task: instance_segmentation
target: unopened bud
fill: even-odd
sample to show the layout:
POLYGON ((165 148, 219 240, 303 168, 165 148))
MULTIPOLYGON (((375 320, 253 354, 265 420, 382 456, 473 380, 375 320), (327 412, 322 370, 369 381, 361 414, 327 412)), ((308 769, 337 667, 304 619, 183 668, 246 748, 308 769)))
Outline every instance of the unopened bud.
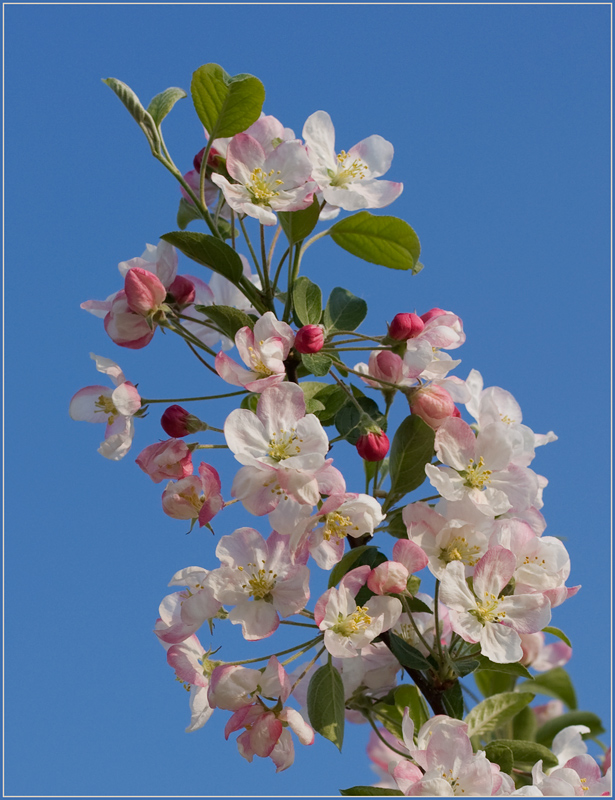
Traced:
POLYGON ((206 430, 208 426, 197 417, 191 414, 185 409, 178 405, 172 405, 167 408, 162 415, 161 420, 161 425, 164 431, 170 436, 174 438, 181 438, 191 434, 206 430))
POLYGON ((356 444, 357 451, 360 457, 367 461, 375 462, 383 460, 389 449, 389 440, 383 430, 377 432, 371 431, 360 436, 356 444))
POLYGON ((157 309, 164 302, 166 295, 166 289, 158 277, 147 270, 135 266, 127 272, 124 287, 129 308, 135 313, 146 316, 157 309))
POLYGON ((295 348, 299 353, 306 354, 312 354, 320 351, 324 344, 324 333, 322 327, 318 325, 305 325, 296 334, 294 344, 295 348))
POLYGON ((409 575, 407 568, 401 563, 393 561, 387 561, 373 568, 367 579, 367 587, 377 595, 394 594, 398 594, 406 591, 407 582, 409 575))
POLYGON ((174 302, 179 305, 187 305, 195 301, 195 288, 193 283, 186 277, 178 275, 171 284, 168 289, 168 293, 171 295, 174 302))
POLYGON ((389 327, 389 336, 398 341, 404 341, 414 337, 421 333, 424 327, 424 320, 413 313, 398 313, 393 319, 389 327))
POLYGON ((450 395, 444 388, 433 384, 413 392, 410 401, 410 408, 413 413, 420 417, 432 428, 437 429, 447 418, 455 415, 456 407, 450 395))
POLYGON ((430 310, 419 317, 425 325, 434 318, 440 316, 450 313, 440 308, 435 307, 430 310))

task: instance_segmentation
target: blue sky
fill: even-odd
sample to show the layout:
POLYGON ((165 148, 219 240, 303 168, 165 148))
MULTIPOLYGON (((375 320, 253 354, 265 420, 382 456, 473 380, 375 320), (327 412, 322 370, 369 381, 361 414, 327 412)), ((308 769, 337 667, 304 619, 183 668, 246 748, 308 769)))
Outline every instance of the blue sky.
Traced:
MULTIPOLYGON (((10 5, 5 8, 6 160, 6 541, 6 793, 22 795, 326 795, 373 778, 363 754, 366 726, 349 726, 343 756, 322 739, 309 749, 298 745, 295 766, 277 777, 269 759, 246 763, 222 736, 224 713, 193 735, 183 733, 188 721, 187 696, 175 682, 151 629, 171 574, 190 563, 213 567, 213 537, 165 517, 159 507, 160 489, 137 470, 133 457, 162 435, 155 412, 139 424, 133 451, 119 464, 98 456, 99 429, 70 421, 67 401, 79 387, 98 382, 89 351, 115 359, 147 397, 166 397, 226 390, 172 340, 158 335, 147 349, 133 352, 114 346, 98 321, 78 308, 82 300, 105 297, 120 286, 117 265, 174 227, 179 193, 171 176, 152 159, 142 134, 100 78, 114 76, 130 84, 144 102, 168 86, 189 87, 191 74, 202 62, 218 62, 230 73, 257 74, 267 89, 265 108, 299 133, 308 114, 323 108, 333 116, 340 147, 378 132, 396 146, 390 179, 404 181, 403 196, 387 211, 408 220, 422 239, 424 270, 417 278, 361 262, 326 241, 311 249, 302 268, 327 291, 339 284, 370 301, 365 330, 378 330, 398 311, 444 307, 462 316, 467 334, 457 375, 479 368, 487 385, 503 386, 521 402, 525 422, 538 432, 556 431, 560 441, 541 450, 532 466, 550 479, 544 501, 549 534, 564 537, 572 559, 571 584, 584 584, 578 596, 554 612, 553 623, 568 632, 575 649, 569 666, 583 708, 609 717, 609 435, 610 7, 581 5, 256 6, 10 5)), ((165 139, 177 164, 186 171, 204 141, 190 101, 184 99, 164 122, 165 139)), ((241 658, 247 648, 235 628, 224 641, 229 657, 241 658)), ((228 487, 234 470, 230 456, 216 462, 228 487)), ((229 405, 206 411, 212 424, 221 424, 229 405)), ((247 520, 235 506, 227 532, 247 520)), ((184 259, 179 271, 194 271, 184 259)))

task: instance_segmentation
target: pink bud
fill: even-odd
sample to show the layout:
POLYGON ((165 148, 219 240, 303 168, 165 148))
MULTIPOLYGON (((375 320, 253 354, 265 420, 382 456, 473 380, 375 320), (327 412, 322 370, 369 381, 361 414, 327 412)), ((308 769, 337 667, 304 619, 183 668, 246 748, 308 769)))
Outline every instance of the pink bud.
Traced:
POLYGON ((450 313, 440 308, 435 307, 430 310, 422 315, 421 315, 420 319, 426 324, 434 318, 440 316, 450 313))
POLYGON ((316 353, 322 349, 324 342, 324 333, 322 327, 318 325, 306 325, 299 329, 295 337, 294 346, 299 353, 308 354, 316 353))
POLYGON ((368 577, 367 582, 368 588, 376 594, 381 595, 393 593, 397 594, 405 591, 407 587, 407 581, 410 574, 405 566, 398 562, 392 561, 387 561, 372 569, 368 577))
POLYGON ((168 293, 172 296, 176 304, 181 305, 187 305, 195 301, 195 288, 193 283, 187 277, 178 275, 171 284, 168 289, 168 293))
POLYGON ((164 302, 166 295, 166 289, 158 277, 147 270, 135 266, 127 272, 125 279, 125 291, 129 308, 134 312, 143 316, 147 316, 164 302))
POLYGON ((389 327, 389 336, 394 339, 400 341, 405 341, 418 335, 424 329, 424 320, 413 313, 398 313, 393 319, 389 327))
POLYGON ((461 418, 461 413, 458 407, 456 406, 455 405, 454 410, 452 416, 456 418, 461 418))
POLYGON ((378 433, 371 431, 360 436, 356 444, 357 451, 361 458, 367 461, 381 461, 387 455, 389 448, 389 439, 381 429, 378 433))
POLYGON ((193 162, 193 166, 195 171, 200 172, 202 161, 205 151, 205 146, 194 156, 193 162))
POLYGON ((404 377, 404 366, 403 359, 398 355, 389 350, 383 350, 381 351, 374 351, 370 356, 368 368, 369 368, 369 374, 376 378, 388 381, 395 384, 401 382, 404 377))
POLYGON ((162 442, 153 444, 145 448, 137 457, 136 462, 140 467, 156 484, 166 478, 181 479, 193 473, 192 455, 187 445, 183 441, 173 438, 162 442))
POLYGON ((164 431, 170 436, 174 438, 181 438, 194 433, 207 429, 206 424, 202 422, 199 418, 191 414, 185 409, 178 405, 172 405, 166 409, 161 418, 161 425, 164 431))
POLYGON ((450 395, 446 390, 439 386, 433 384, 424 388, 417 390, 412 396, 410 402, 410 408, 412 412, 423 419, 432 428, 436 429, 448 418, 455 415, 456 408, 450 395))
POLYGON ((155 331, 155 325, 152 329, 144 317, 131 311, 128 305, 125 291, 121 289, 112 300, 111 308, 104 319, 104 327, 106 332, 117 345, 132 349, 140 349, 146 346, 151 340, 155 331))

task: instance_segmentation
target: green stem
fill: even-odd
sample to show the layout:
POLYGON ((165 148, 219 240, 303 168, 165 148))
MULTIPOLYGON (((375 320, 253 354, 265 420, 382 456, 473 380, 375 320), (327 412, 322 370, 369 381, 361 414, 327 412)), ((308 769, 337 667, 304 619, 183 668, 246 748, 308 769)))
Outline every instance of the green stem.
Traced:
POLYGON ((437 644, 440 669, 444 668, 444 659, 442 647, 439 619, 439 597, 440 581, 436 578, 434 596, 434 611, 435 633, 435 637, 437 644))
POLYGON ((172 330, 186 340, 192 342, 192 344, 206 351, 211 356, 215 357, 216 353, 210 348, 202 342, 175 319, 167 320, 167 321, 171 329, 172 330))
POLYGON ((360 414, 364 416, 365 412, 364 410, 360 405, 351 390, 349 390, 342 380, 337 377, 334 373, 330 373, 339 386, 344 390, 351 401, 360 414))
POLYGON ((372 728, 376 734, 379 739, 391 750, 397 754, 402 756, 406 759, 408 759, 408 752, 404 753, 391 745, 381 734, 372 717, 370 712, 366 709, 365 715, 372 728))
POLYGON ((207 362, 198 352, 190 342, 186 339, 184 339, 187 345, 192 352, 203 365, 211 372, 215 375, 219 377, 216 369, 207 362))
POLYGON ((267 256, 264 225, 261 222, 260 227, 261 260, 262 259, 264 282, 263 287, 264 293, 267 298, 270 296, 270 287, 269 264, 267 256))
POLYGON ((286 258, 289 254, 291 249, 289 245, 286 249, 278 265, 273 279, 272 288, 272 300, 275 295, 280 274, 283 265, 286 258))
POLYGON ((315 628, 319 629, 317 625, 309 623, 302 623, 294 621, 288 620, 280 620, 280 624, 282 624, 303 627, 315 628))
POLYGON ((322 641, 322 634, 318 637, 301 650, 297 652, 293 655, 281 662, 284 667, 301 656, 308 651, 313 647, 320 641, 322 641))
POLYGON ((311 668, 316 662, 327 648, 323 647, 314 657, 308 664, 293 684, 291 688, 291 694, 300 682, 307 674, 311 668))
POLYGON ((264 280, 260 265, 257 257, 246 229, 243 217, 239 216, 239 220, 242 231, 247 245, 257 272, 264 286, 264 280))
POLYGON ((234 210, 231 210, 231 221, 230 219, 231 227, 231 237, 232 249, 236 251, 236 241, 235 218, 235 214, 234 210))
POLYGON ((312 646, 322 637, 317 637, 309 642, 305 642, 287 649, 270 655, 240 661, 224 662, 228 665, 240 665, 254 663, 261 661, 266 661, 275 656, 276 658, 306 647, 309 649, 308 645, 312 646))
POLYGON ((311 245, 321 238, 329 234, 330 228, 324 231, 317 234, 311 238, 302 246, 300 256, 299 263, 305 252, 311 245))
POLYGON ((206 396, 196 397, 169 398, 157 399, 149 399, 141 398, 142 405, 145 405, 155 403, 175 403, 180 402, 203 401, 219 399, 247 394, 247 391, 240 391, 222 394, 206 396))
MULTIPOLYGON (((339 347, 335 344, 331 343, 334 352, 357 351, 368 351, 389 350, 390 348, 384 346, 360 347, 339 347)), ((326 352, 328 348, 323 348, 321 352, 326 352)))
POLYGON ((296 245, 294 251, 294 259, 289 259, 287 294, 283 318, 284 322, 289 322, 293 303, 293 291, 294 281, 298 271, 298 262, 300 255, 300 250, 298 245, 296 245))
POLYGON ((432 496, 431 496, 424 498, 419 499, 421 500, 414 501, 417 502, 427 502, 433 500, 437 500, 441 498, 440 494, 432 496))
POLYGON ((362 373, 349 367, 342 362, 334 360, 333 363, 339 370, 340 366, 343 370, 359 376, 364 379, 371 380, 396 389, 400 389, 401 387, 394 383, 378 378, 366 373, 362 373))
POLYGON ((215 444, 199 444, 193 449, 229 449, 227 445, 215 444))
POLYGON ((413 616, 408 604, 407 600, 404 596, 400 596, 404 609, 417 636, 421 642, 434 658, 436 658, 436 654, 433 649, 426 641, 420 632, 413 618, 413 616))

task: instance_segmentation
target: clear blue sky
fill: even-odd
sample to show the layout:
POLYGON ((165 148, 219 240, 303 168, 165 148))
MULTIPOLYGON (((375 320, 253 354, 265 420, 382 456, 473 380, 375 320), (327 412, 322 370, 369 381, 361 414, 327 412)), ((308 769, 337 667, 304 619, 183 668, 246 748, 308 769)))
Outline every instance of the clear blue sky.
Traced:
MULTIPOLYGON (((174 226, 179 193, 171 176, 153 159, 138 128, 100 78, 114 76, 130 84, 145 102, 169 85, 188 89, 192 71, 207 61, 259 76, 267 88, 266 110, 300 133, 305 118, 319 108, 331 112, 342 147, 378 132, 396 146, 390 178, 404 182, 405 192, 389 211, 411 223, 422 240, 425 269, 417 278, 365 264, 326 243, 313 248, 303 267, 327 291, 340 284, 370 301, 365 329, 378 330, 398 311, 450 308, 463 318, 468 336, 457 375, 479 368, 487 384, 508 388, 522 404, 525 422, 538 432, 556 431, 560 441, 541 450, 533 466, 551 481, 545 495, 548 533, 564 537, 573 562, 571 584, 583 583, 582 593, 554 613, 553 622, 569 633, 575 649, 571 667, 581 707, 608 716, 609 703, 609 294, 610 8, 606 5, 258 6, 10 5, 5 8, 6 35, 6 793, 24 795, 325 795, 373 779, 364 757, 365 727, 350 727, 343 757, 325 740, 298 749, 295 767, 276 777, 270 760, 244 761, 221 733, 227 714, 216 714, 202 731, 187 735, 187 696, 178 685, 151 630, 168 580, 177 569, 193 564, 214 567, 212 537, 164 517, 159 506, 160 491, 133 464, 138 451, 161 436, 156 413, 139 423, 133 452, 119 464, 98 456, 99 428, 71 422, 67 412, 69 397, 81 386, 99 382, 88 351, 115 359, 148 397, 225 391, 175 342, 158 334, 147 350, 132 352, 113 345, 96 319, 78 309, 82 300, 105 297, 120 286, 116 263, 135 256, 174 226)), ((203 139, 190 100, 183 100, 164 122, 165 138, 177 164, 187 170, 203 139)), ((227 657, 241 658, 247 647, 235 628, 225 644, 227 657)), ((235 506, 218 535, 247 522, 235 506)), ((217 460, 228 493, 233 466, 229 457, 217 460)), ((225 419, 222 405, 208 415, 214 426, 225 419)))

